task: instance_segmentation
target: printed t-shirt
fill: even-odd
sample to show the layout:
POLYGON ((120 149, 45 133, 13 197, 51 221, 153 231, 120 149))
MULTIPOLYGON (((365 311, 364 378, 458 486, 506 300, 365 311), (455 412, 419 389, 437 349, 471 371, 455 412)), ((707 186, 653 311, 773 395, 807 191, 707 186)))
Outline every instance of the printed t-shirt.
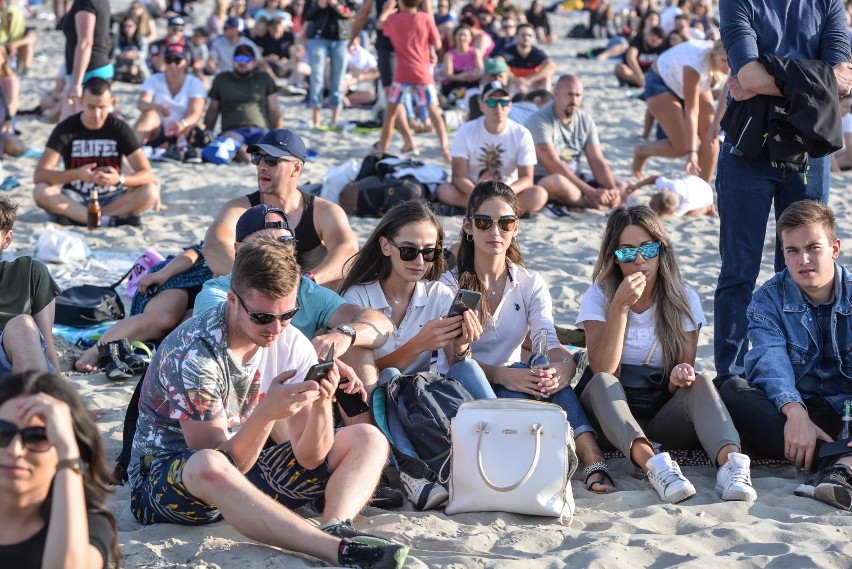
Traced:
POLYGON ((502 55, 506 62, 512 74, 518 77, 528 77, 539 71, 541 67, 549 58, 545 52, 538 47, 532 46, 531 50, 525 57, 518 52, 518 47, 516 43, 512 43, 507 48, 503 50, 502 55))
POLYGON ((487 131, 484 125, 485 116, 465 123, 457 130, 451 146, 451 157, 466 158, 468 162, 467 178, 476 183, 483 170, 499 173, 504 183, 510 184, 518 179, 518 166, 534 166, 536 162, 535 150, 532 137, 527 129, 511 120, 507 120, 507 125, 502 133, 494 134, 487 131))

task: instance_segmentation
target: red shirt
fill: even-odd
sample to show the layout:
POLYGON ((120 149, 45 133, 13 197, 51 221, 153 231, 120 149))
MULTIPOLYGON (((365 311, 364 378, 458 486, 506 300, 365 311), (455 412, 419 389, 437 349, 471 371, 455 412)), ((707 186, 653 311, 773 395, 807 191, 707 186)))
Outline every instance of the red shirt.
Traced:
POLYGON ((399 83, 420 84, 430 84, 434 83, 429 47, 439 41, 439 33, 432 17, 423 12, 411 13, 398 12, 389 16, 383 25, 382 32, 390 39, 396 54, 396 67, 394 75, 394 81, 399 83))

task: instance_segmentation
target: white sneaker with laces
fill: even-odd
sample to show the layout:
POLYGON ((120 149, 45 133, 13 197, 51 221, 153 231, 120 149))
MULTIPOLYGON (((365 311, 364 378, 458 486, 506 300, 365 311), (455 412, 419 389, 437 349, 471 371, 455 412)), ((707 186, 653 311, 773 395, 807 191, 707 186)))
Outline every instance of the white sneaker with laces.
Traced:
POLYGON ((656 455, 647 461, 646 465, 648 469, 647 476, 663 501, 674 504, 682 501, 694 495, 696 491, 693 485, 685 478, 676 462, 672 460, 668 452, 664 452, 656 455))
POLYGON ((727 462, 718 470, 716 480, 716 493, 724 500, 746 501, 751 502, 755 500, 757 496, 752 484, 750 476, 750 458, 746 455, 739 453, 729 453, 727 462))
POLYGON ((402 487, 408 499, 414 506, 419 511, 434 509, 448 501, 449 497, 448 491, 441 484, 434 483, 422 478, 415 478, 405 473, 400 472, 400 479, 402 487))

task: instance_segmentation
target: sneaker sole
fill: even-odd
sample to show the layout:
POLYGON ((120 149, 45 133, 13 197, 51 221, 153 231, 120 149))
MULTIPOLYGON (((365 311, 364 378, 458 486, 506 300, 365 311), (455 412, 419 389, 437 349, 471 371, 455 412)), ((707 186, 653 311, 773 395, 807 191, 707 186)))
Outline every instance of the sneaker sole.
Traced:
POLYGON ((133 374, 128 374, 125 372, 118 370, 113 370, 106 373, 106 377, 111 380, 115 381, 129 379, 133 377, 133 374))
POLYGON ((823 483, 816 486, 814 490, 814 498, 822 502, 843 510, 849 511, 852 507, 852 491, 845 487, 838 484, 823 483))
POLYGON ((673 504, 681 502, 695 495, 696 491, 694 487, 691 483, 679 491, 673 494, 666 496, 665 502, 673 504))
POLYGON ((414 504, 416 509, 420 511, 431 510, 437 508, 448 501, 450 495, 446 492, 439 492, 430 494, 425 502, 422 506, 418 503, 414 504))
POLYGON ((716 485, 715 488, 717 494, 723 501, 741 501, 752 502, 756 500, 756 492, 723 490, 722 486, 716 485))

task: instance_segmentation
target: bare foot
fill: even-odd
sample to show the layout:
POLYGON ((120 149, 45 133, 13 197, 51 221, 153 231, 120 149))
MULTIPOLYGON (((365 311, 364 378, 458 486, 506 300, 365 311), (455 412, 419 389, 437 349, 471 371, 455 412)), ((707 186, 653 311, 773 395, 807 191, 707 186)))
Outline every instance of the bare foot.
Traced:
POLYGON ((634 145, 633 159, 631 168, 633 176, 638 180, 644 179, 644 165, 648 158, 649 157, 641 155, 640 150, 643 145, 639 144, 634 145))
POLYGON ((93 373, 98 371, 98 354, 97 345, 84 351, 78 359, 74 363, 75 370, 81 373, 93 373))

